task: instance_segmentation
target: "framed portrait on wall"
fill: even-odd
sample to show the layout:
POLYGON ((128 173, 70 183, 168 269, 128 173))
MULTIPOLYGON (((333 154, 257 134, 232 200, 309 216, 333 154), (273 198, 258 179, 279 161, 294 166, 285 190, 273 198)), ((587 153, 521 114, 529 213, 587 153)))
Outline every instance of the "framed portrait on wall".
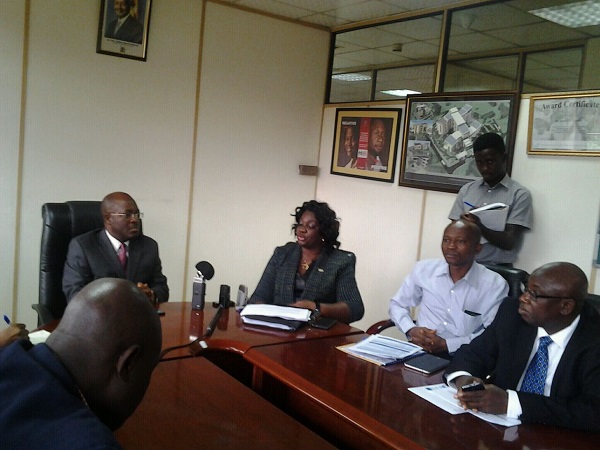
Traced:
POLYGON ((151 0, 102 0, 99 21, 97 41, 97 53, 145 61, 146 57, 150 16, 151 0))
POLYGON ((528 154, 543 155, 580 156, 600 156, 600 94, 574 94, 546 95, 531 96, 527 148, 528 154))
POLYGON ((336 110, 335 130, 332 153, 331 174, 371 179, 393 183, 399 128, 399 121, 401 117, 401 109, 395 108, 380 108, 348 109, 340 108, 336 110))
POLYGON ((473 143, 479 135, 490 132, 498 133, 504 140, 507 151, 507 174, 511 173, 513 150, 518 110, 518 96, 516 92, 480 92, 412 95, 407 97, 405 126, 403 140, 399 185, 403 186, 456 193, 464 184, 480 177, 473 155, 473 143))

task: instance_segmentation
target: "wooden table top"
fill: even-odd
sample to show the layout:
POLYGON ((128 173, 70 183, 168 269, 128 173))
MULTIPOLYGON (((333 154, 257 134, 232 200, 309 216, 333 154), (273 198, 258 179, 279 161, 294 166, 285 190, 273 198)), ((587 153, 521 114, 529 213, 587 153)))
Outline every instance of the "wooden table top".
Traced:
MULTIPOLYGON (((592 448, 596 446, 594 434, 535 424, 523 424, 517 427, 506 428, 488 423, 470 414, 452 415, 410 392, 406 388, 441 383, 442 371, 427 376, 406 368, 401 364, 384 367, 353 357, 337 349, 336 346, 358 341, 368 335, 352 335, 307 342, 252 348, 243 357, 253 364, 256 372, 264 371, 292 391, 312 400, 312 408, 321 408, 360 429, 382 447, 397 448, 460 449, 546 449, 550 448, 571 449, 592 448)), ((261 386, 254 386, 260 392, 261 386)))
POLYGON ((334 449, 331 445, 316 434, 278 409, 260 396, 205 359, 199 357, 160 362, 153 373, 150 385, 142 402, 133 414, 115 434, 123 449, 189 449, 198 448, 226 450, 243 448, 252 450, 277 449, 334 449))
MULTIPOLYGON (((223 350, 234 353, 243 354, 252 347, 304 340, 309 340, 341 335, 362 333, 361 330, 342 323, 338 323, 328 330, 324 330, 313 328, 308 325, 302 327, 295 332, 291 332, 264 327, 247 325, 242 322, 240 315, 234 308, 228 308, 223 311, 216 328, 211 336, 204 340, 209 350, 223 350)), ((193 311, 190 302, 162 302, 158 308, 166 313, 161 318, 163 337, 163 349, 189 343, 203 335, 217 311, 208 301, 203 311, 193 311)), ((167 359, 191 356, 190 350, 186 348, 173 351, 165 355, 167 359)), ((199 350, 199 345, 193 345, 194 350, 199 350)))

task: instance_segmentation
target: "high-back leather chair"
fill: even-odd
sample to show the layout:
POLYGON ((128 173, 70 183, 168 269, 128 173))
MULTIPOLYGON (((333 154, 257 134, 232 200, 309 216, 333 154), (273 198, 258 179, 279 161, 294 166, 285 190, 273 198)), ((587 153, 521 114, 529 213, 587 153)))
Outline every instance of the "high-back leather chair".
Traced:
POLYGON ((526 285, 529 277, 529 274, 525 271, 517 268, 490 264, 483 264, 489 269, 501 275, 507 282, 509 287, 508 296, 511 297, 520 296, 523 289, 523 285, 526 285))
POLYGON ((63 203, 47 203, 42 206, 43 227, 42 232, 40 256, 39 303, 31 306, 38 312, 38 326, 45 324, 61 317, 66 307, 66 299, 62 289, 62 279, 69 243, 72 238, 92 230, 103 227, 103 219, 101 213, 101 201, 70 201, 63 203))
MULTIPOLYGON (((519 296, 522 292, 522 286, 526 284, 528 279, 529 275, 526 271, 516 268, 498 265, 483 264, 489 269, 501 275, 507 281, 509 288, 508 297, 519 296)), ((394 322, 390 319, 377 322, 369 327, 366 332, 369 334, 377 334, 386 329, 394 326, 394 322)))

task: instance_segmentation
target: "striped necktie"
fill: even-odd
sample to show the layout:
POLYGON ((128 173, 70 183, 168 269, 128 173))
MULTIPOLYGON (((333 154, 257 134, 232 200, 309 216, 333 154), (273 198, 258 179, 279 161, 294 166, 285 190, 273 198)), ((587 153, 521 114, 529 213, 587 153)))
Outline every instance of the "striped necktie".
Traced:
POLYGON ((123 243, 122 242, 117 254, 120 262, 123 267, 124 270, 126 270, 128 257, 127 259, 127 246, 123 243))

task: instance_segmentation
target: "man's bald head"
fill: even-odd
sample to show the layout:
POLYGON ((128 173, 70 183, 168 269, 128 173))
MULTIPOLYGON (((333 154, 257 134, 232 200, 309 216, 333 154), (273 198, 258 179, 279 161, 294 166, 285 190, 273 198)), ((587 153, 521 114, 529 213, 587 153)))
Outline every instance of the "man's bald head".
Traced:
POLYGON ((581 269, 575 265, 567 262, 552 262, 544 265, 534 271, 529 277, 526 291, 520 296, 519 313, 524 320, 531 325, 544 328, 550 334, 555 333, 570 325, 580 312, 584 304, 588 285, 587 278, 581 269))
POLYGON ((111 429, 116 429, 131 415, 143 397, 149 383, 151 374, 159 360, 162 341, 160 321, 156 312, 143 293, 131 282, 121 279, 104 278, 94 281, 83 288, 68 304, 61 322, 46 342, 70 372, 92 411, 111 429))
POLYGON ((543 279, 545 291, 546 294, 566 297, 571 298, 581 305, 584 301, 588 292, 588 281, 584 272, 577 265, 567 262, 553 262, 544 265, 534 271, 531 275, 543 279))

